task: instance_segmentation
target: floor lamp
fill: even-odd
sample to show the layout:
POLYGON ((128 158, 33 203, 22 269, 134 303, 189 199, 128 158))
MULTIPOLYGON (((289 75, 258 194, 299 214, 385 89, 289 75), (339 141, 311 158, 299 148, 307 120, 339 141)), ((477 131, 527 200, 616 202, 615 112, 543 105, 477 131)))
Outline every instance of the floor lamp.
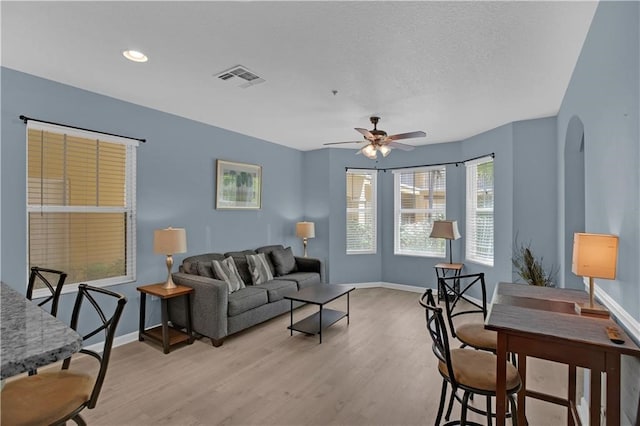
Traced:
POLYGON ((441 238, 449 240, 449 263, 452 264, 452 255, 451 244, 452 240, 456 240, 461 238, 457 225, 457 221, 442 220, 440 221, 434 221, 432 231, 429 238, 441 238))

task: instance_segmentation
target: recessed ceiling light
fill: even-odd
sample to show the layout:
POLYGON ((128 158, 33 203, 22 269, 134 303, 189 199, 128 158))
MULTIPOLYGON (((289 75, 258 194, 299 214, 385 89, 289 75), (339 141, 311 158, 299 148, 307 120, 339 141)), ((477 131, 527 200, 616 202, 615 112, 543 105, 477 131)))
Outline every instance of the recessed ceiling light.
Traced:
POLYGON ((148 61, 148 57, 143 53, 135 50, 124 50, 123 53, 124 57, 132 61, 137 62, 146 62, 148 61))

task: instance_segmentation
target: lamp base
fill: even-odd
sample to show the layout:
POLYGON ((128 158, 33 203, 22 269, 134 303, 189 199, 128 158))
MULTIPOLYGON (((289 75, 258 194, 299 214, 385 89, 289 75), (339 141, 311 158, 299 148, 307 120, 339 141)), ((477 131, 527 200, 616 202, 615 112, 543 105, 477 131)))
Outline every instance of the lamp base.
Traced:
POLYGON ((163 288, 169 290, 177 288, 177 286, 173 281, 171 277, 169 277, 169 279, 164 284, 162 287, 163 288))
POLYGON ((162 285, 163 288, 168 290, 177 288, 176 284, 173 281, 171 271, 172 273, 173 260, 172 255, 167 255, 166 260, 166 264, 168 273, 167 280, 163 286, 162 285))
POLYGON ((610 316, 609 312, 606 308, 599 306, 592 306, 587 303, 575 303, 574 306, 576 313, 583 316, 588 316, 600 318, 609 318, 610 316))

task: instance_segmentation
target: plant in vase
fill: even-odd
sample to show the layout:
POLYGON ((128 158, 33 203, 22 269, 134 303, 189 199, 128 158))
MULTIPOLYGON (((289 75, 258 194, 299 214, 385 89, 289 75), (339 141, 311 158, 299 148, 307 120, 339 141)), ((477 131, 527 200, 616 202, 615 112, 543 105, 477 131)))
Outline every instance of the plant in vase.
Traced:
POLYGON ((516 235, 516 240, 514 244, 514 251, 512 259, 512 264, 517 275, 526 282, 531 285, 553 287, 555 286, 554 282, 559 268, 553 265, 546 271, 543 265, 543 257, 537 258, 531 250, 530 243, 526 244, 519 244, 516 235))

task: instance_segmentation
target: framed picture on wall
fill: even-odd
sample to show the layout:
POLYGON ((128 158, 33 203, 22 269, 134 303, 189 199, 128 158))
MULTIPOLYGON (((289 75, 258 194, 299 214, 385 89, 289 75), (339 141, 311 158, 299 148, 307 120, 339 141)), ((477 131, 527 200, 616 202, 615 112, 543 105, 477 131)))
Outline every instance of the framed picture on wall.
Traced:
POLYGON ((261 205, 262 173, 261 166, 250 164, 227 161, 218 159, 216 162, 216 209, 260 209, 261 205))

